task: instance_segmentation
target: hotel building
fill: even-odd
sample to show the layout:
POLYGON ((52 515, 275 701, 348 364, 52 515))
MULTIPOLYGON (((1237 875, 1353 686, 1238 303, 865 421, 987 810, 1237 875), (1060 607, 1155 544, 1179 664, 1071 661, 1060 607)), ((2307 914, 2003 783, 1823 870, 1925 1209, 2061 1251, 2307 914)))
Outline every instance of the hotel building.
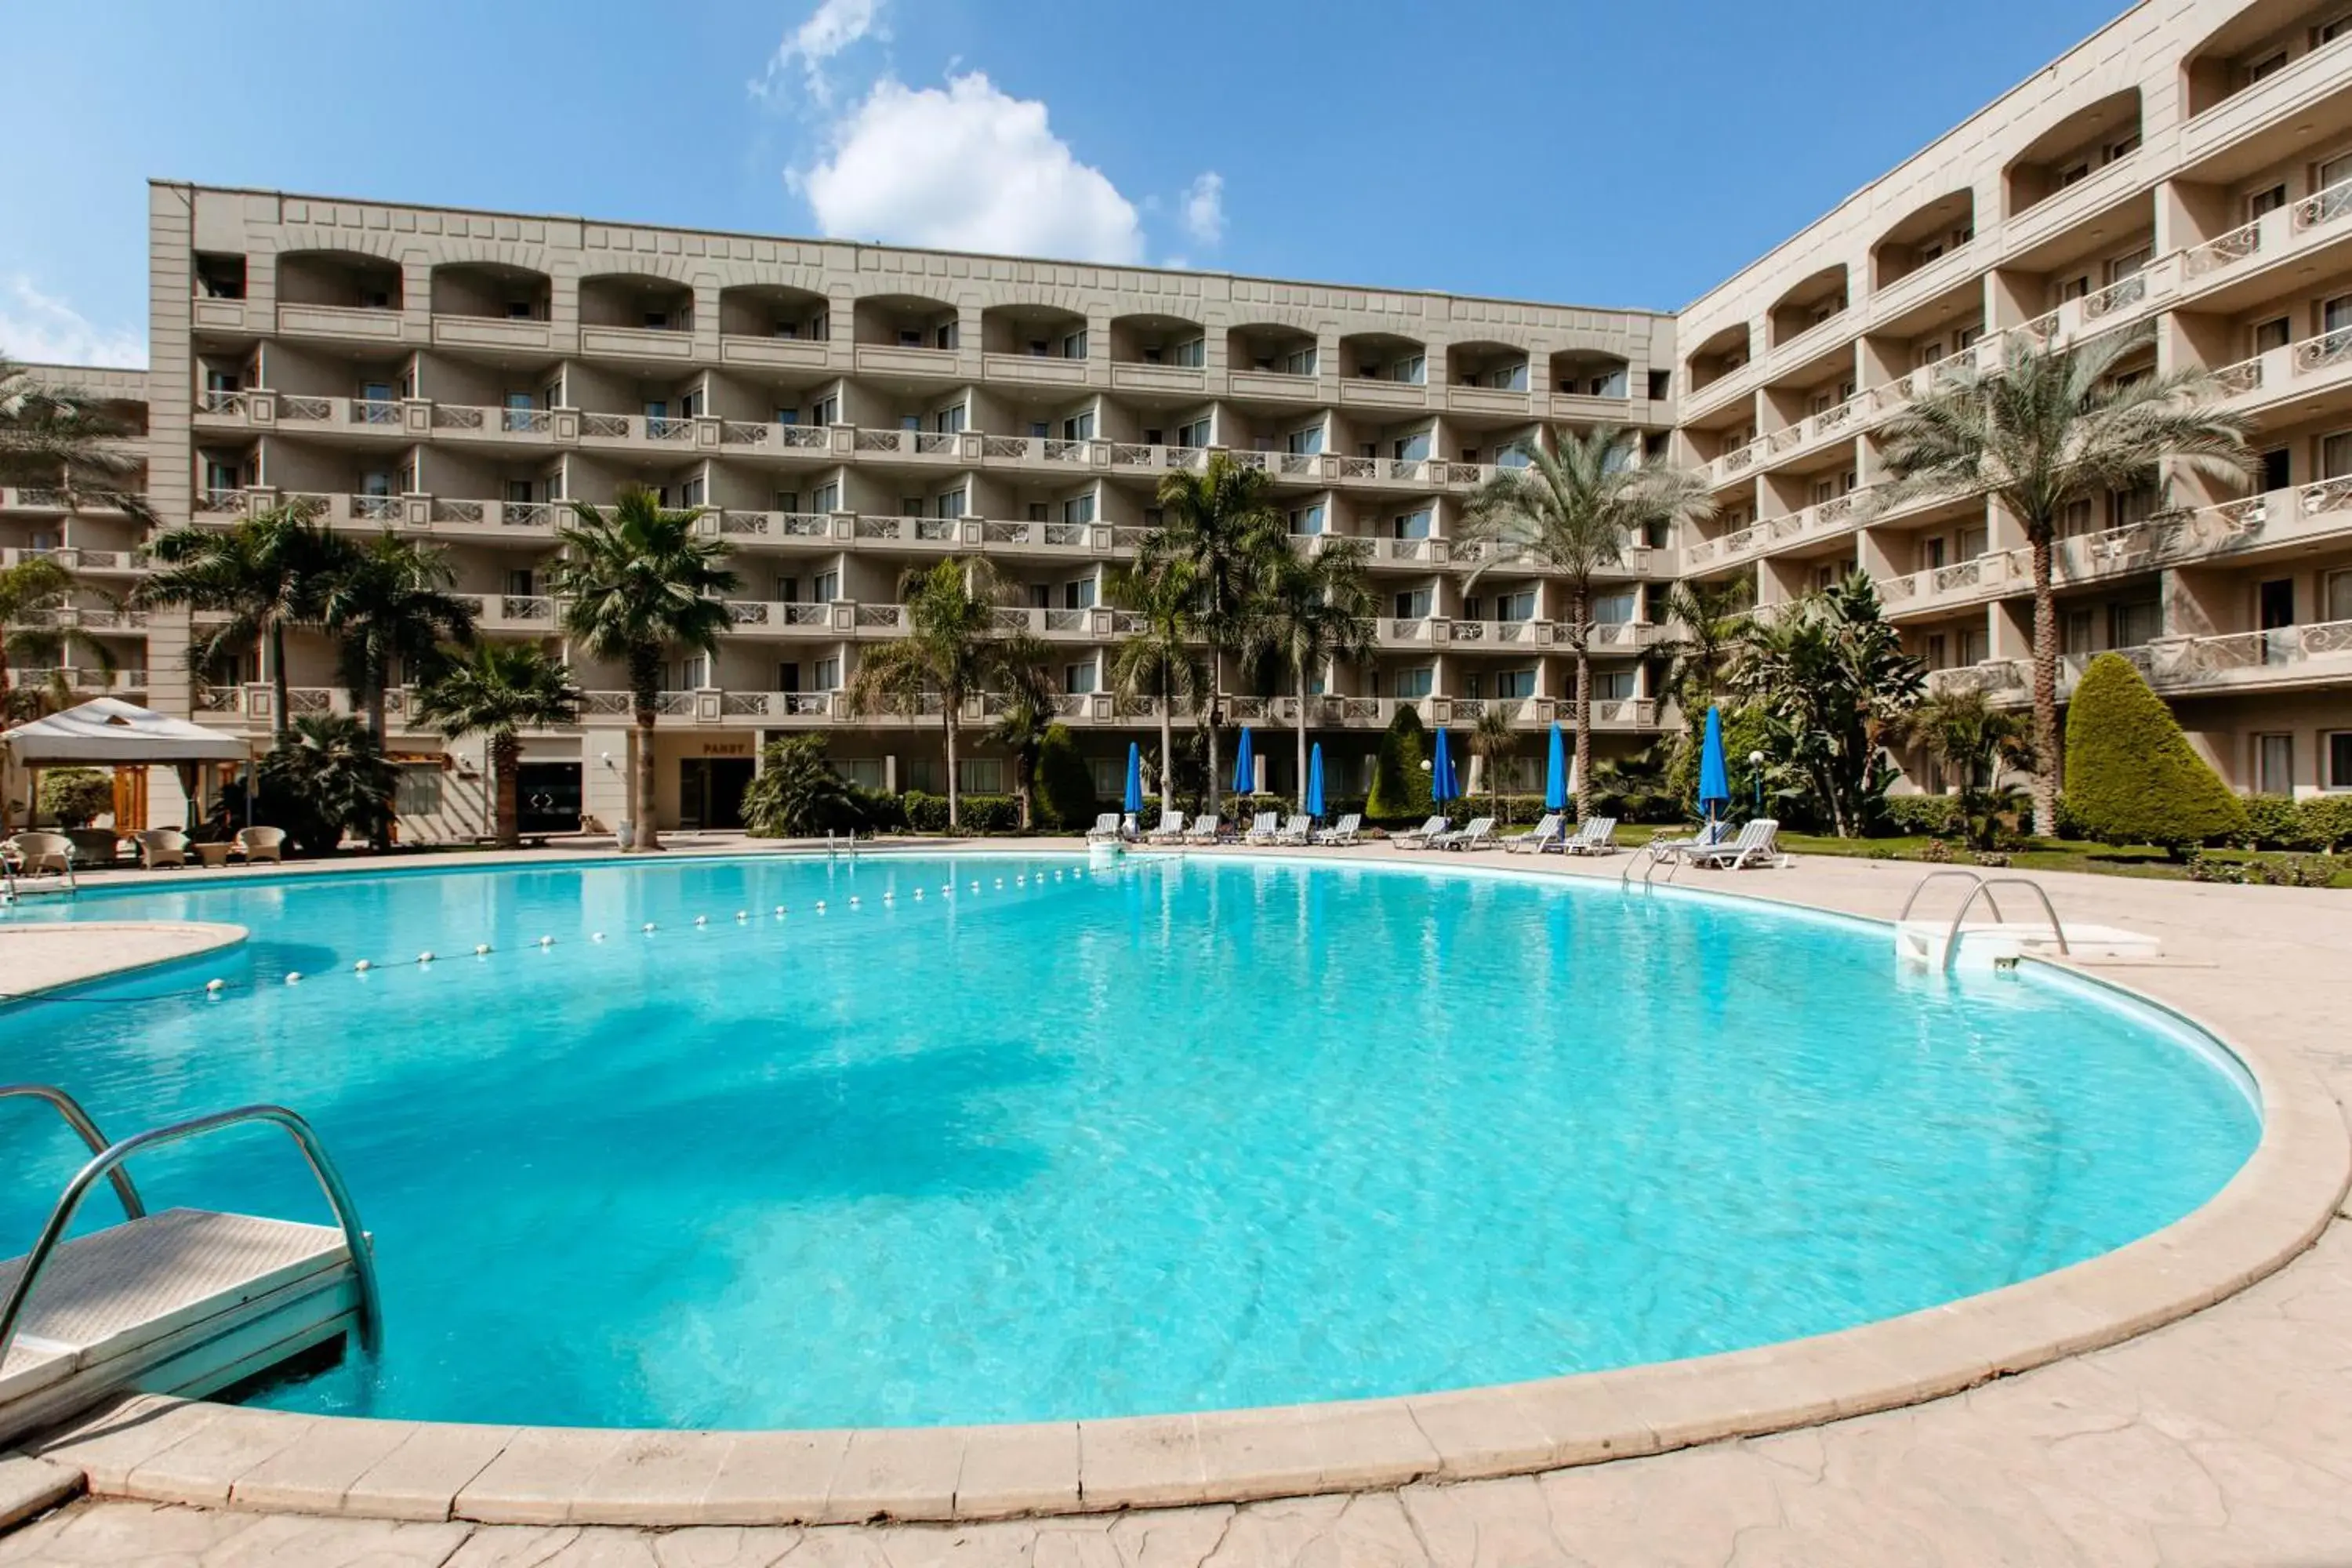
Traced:
MULTIPOLYGON (((742 584, 719 655, 671 665, 656 741, 664 825, 728 825, 764 737, 818 728, 850 776, 877 788, 942 788, 939 720, 844 713, 839 694, 865 649, 904 632, 900 574, 947 555, 987 555, 1018 595, 1003 613, 1054 648, 1061 712, 1113 795, 1129 739, 1156 742, 1158 716, 1107 691, 1107 656, 1129 627, 1103 583, 1154 523, 1157 482, 1221 449, 1266 469, 1299 549, 1331 534, 1370 539, 1381 611, 1374 658, 1330 668, 1307 695, 1227 671, 1233 720, 1265 726, 1265 787, 1292 788, 1286 731, 1303 700, 1340 793, 1361 789, 1376 734, 1402 703, 1445 725, 1499 703, 1531 737, 1569 709, 1560 583, 1522 563, 1487 564, 1454 542, 1468 493, 1555 428, 1617 423, 1711 480, 1719 515, 1687 536, 1635 541, 1598 602, 1593 725, 1601 755, 1635 752, 1663 732, 1657 645, 1673 583, 1747 580, 1768 606, 1858 567, 1870 573, 1935 681, 2025 700, 2032 613, 2021 529, 1982 500, 1873 506, 1884 420, 1960 365, 1995 366, 2007 343, 2142 331, 2132 368, 2208 368, 2256 428, 2264 474, 2240 490, 2185 476, 2079 509, 2057 558, 2067 670, 2109 647, 2137 660, 2217 765, 2240 787, 2289 794, 2352 784, 2352 5, 2150 0, 1676 315, 789 239, 156 183, 151 188, 151 370, 44 370, 118 400, 144 442, 150 502, 167 527, 305 496, 336 529, 399 532, 441 545, 487 636, 562 644, 546 574, 567 505, 646 484, 727 545, 742 584)), ((187 613, 117 605, 144 568, 130 521, 0 490, 0 550, 60 552, 86 584, 76 619, 113 648, 117 672, 69 679, 266 739, 271 687, 251 662, 192 670, 187 613)), ((622 817, 631 706, 617 670, 574 658, 590 706, 580 728, 527 741, 527 816, 622 817)), ((481 830, 482 747, 408 727, 395 692, 392 735, 412 835, 453 837, 481 830)), ((289 659, 297 712, 347 709, 325 641, 301 636, 289 659)), ((967 790, 1003 788, 1005 764, 983 745, 961 763, 967 790)))

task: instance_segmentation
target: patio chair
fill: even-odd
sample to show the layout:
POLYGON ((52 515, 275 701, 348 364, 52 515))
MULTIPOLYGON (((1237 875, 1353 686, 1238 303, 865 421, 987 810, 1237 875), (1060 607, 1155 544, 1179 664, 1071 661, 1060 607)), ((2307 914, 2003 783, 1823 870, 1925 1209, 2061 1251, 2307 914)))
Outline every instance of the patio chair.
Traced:
POLYGON ((1444 816, 1433 816, 1426 820, 1421 828, 1396 836, 1392 842, 1399 849, 1425 849, 1430 847, 1434 840, 1447 831, 1448 820, 1444 816))
POLYGON ((1614 853, 1617 849, 1613 837, 1620 819, 1613 817, 1596 817, 1579 824, 1576 833, 1558 846, 1562 853, 1572 855, 1603 855, 1614 853))
POLYGON ((1528 832, 1507 837, 1500 841, 1507 853, 1538 853, 1548 849, 1556 849, 1560 846, 1563 815, 1559 813, 1550 813, 1543 816, 1534 828, 1528 832))
POLYGON ((1220 818, 1213 813, 1202 813, 1195 816, 1192 827, 1184 834, 1182 841, 1188 844, 1214 845, 1223 841, 1224 837, 1220 818))
POLYGON ((1274 812, 1260 812, 1254 816, 1251 826, 1244 836, 1243 842, 1248 845, 1269 845, 1276 842, 1278 814, 1274 812))
POLYGON ((286 834, 282 829, 273 826, 249 826, 237 831, 233 841, 233 847, 249 865, 262 862, 281 863, 286 834))
POLYGON ((30 830, 19 833, 0 846, 0 854, 16 875, 28 877, 44 875, 70 876, 73 868, 74 847, 72 841, 61 834, 30 830))
POLYGON ((1120 813, 1112 812, 1098 814, 1094 825, 1086 835, 1087 840, 1091 842, 1118 840, 1122 837, 1120 813))
POLYGON ((1160 826, 1146 836, 1146 841, 1154 844, 1172 844, 1181 842, 1184 836, 1186 824, 1184 814, 1176 810, 1163 810, 1160 826))
POLYGON ((1448 850, 1475 850, 1491 847, 1496 841, 1493 835, 1495 818, 1489 816, 1473 817, 1463 828, 1442 834, 1432 840, 1433 847, 1448 850))
POLYGON ((1294 814, 1288 817, 1276 836, 1274 843, 1284 846, 1305 846, 1310 843, 1313 832, 1313 816, 1304 814, 1294 814))
POLYGON ((1730 838, 1732 828, 1727 818, 1708 821, 1696 836, 1685 838, 1665 839, 1653 838, 1646 847, 1646 852, 1652 858, 1662 859, 1675 858, 1691 851, 1712 848, 1730 838))
POLYGON ((142 867, 151 869, 165 867, 185 867, 188 863, 189 838, 178 829, 164 828, 140 831, 131 836, 136 844, 142 867))
POLYGON ((1351 813, 1343 815, 1333 826, 1313 833, 1311 843, 1320 846, 1347 846, 1360 843, 1361 814, 1351 813))
POLYGON ((1752 866, 1782 867, 1793 863, 1793 858, 1780 851, 1777 845, 1777 820, 1759 817, 1745 824, 1735 840, 1684 851, 1685 858, 1690 865, 1719 868, 1740 869, 1752 866))

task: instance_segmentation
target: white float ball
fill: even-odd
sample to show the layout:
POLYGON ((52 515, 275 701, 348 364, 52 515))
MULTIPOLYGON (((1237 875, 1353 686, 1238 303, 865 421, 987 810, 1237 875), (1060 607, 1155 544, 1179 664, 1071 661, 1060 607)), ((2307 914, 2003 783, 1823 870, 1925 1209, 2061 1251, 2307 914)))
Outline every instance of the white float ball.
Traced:
POLYGON ((299 972, 289 972, 285 977, 285 984, 291 985, 299 984, 302 977, 299 972))
POLYGON ((216 995, 225 990, 225 982, 217 977, 207 981, 205 989, 208 994, 216 995))
POLYGON ((432 963, 436 956, 429 949, 420 952, 416 961, 420 965, 432 963))

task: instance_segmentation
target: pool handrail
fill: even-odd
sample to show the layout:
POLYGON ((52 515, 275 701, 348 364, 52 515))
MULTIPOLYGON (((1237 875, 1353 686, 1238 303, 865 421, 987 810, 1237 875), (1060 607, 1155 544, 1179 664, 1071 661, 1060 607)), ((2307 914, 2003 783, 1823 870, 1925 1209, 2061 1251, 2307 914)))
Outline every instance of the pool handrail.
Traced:
MULTIPOLYGON (((26 1098, 40 1100, 53 1107, 94 1156, 103 1154, 110 1144, 94 1121, 72 1095, 54 1086, 32 1083, 0 1084, 0 1099, 26 1098)), ((118 1166, 108 1173, 128 1219, 144 1217, 145 1208, 126 1169, 118 1166)))
POLYGON ((89 1191, 100 1176, 111 1173, 134 1153, 238 1125, 263 1121, 279 1126, 294 1139, 334 1211, 360 1287, 358 1335, 362 1349, 372 1352, 380 1347, 382 1336, 381 1298, 369 1243, 347 1186, 309 1121, 283 1106, 263 1103, 238 1107, 154 1129, 118 1141, 94 1156, 67 1184, 4 1301, 0 1301, 0 1364, 4 1364, 32 1291, 64 1237, 89 1191))
POLYGON ((1943 951, 1945 966, 1948 968, 1954 961, 1958 944, 1964 938, 1963 922, 1978 899, 1982 898, 1991 909, 1996 922, 2007 923, 1991 889, 1998 887, 2021 887, 2034 893, 2045 913, 2061 955, 2071 956, 2071 949, 2063 924, 2045 889, 2031 879, 2021 876, 1985 878, 1979 873, 1957 868, 1929 872, 1913 890, 1897 920, 1898 925, 1908 920, 1920 896, 1928 884, 1941 878, 1963 878, 1973 884, 1953 917, 1946 935, 1943 951))

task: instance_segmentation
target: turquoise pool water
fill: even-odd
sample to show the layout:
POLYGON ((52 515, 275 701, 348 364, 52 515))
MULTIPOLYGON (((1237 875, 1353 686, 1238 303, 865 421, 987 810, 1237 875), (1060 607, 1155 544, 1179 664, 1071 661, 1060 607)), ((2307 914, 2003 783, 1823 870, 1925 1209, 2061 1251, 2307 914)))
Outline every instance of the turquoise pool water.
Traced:
MULTIPOLYGON (((252 929, 247 949, 0 1011, 0 1077, 66 1084, 116 1133, 251 1100, 282 1100, 315 1119, 376 1237, 389 1319, 384 1355, 268 1391, 274 1405, 418 1418, 717 1427, 983 1422, 1244 1405, 1440 1389, 1692 1355, 1827 1331, 1990 1289, 2112 1248, 2182 1215, 2221 1186, 2259 1136, 2247 1089, 2184 1029, 2080 983, 2024 974, 1953 982, 1897 972, 1884 929, 1595 883, 1219 859, 1090 872, 1072 858, 870 857, 853 863, 764 858, 376 875, 84 896, 74 916, 225 919, 252 929)), ((137 1171, 149 1200, 324 1217, 292 1151, 258 1131, 152 1157, 137 1171)), ((35 1107, 0 1106, 0 1257, 22 1251, 79 1152, 35 1107)))

